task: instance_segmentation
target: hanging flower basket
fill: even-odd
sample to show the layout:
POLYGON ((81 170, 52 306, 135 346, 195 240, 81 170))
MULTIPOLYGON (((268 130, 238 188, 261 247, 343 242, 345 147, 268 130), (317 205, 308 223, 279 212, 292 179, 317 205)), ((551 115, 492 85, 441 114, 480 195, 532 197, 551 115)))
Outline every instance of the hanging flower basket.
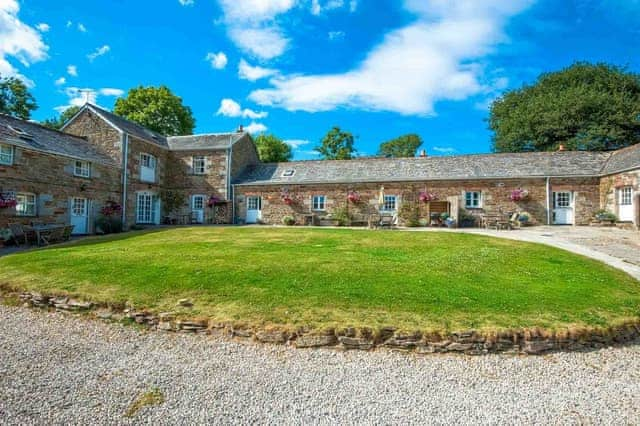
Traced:
POLYGON ((427 203, 428 202, 437 200, 437 196, 435 193, 431 193, 424 191, 419 194, 419 201, 423 203, 427 203))
POLYGON ((284 196, 286 197, 283 197, 283 202, 287 205, 292 205, 294 202, 294 200, 288 196, 284 196))
POLYGON ((522 201, 527 199, 529 195, 529 194, 527 190, 519 189, 517 189, 512 191, 509 197, 511 201, 522 201))
POLYGON ((14 196, 10 194, 4 194, 0 193, 0 208, 14 208, 17 204, 17 202, 14 196))
POLYGON ((119 215, 121 213, 122 209, 121 205, 114 201, 107 201, 103 207, 102 206, 101 213, 102 215, 107 217, 115 215, 119 215))
POLYGON ((214 207, 221 202, 221 200, 220 198, 215 196, 211 196, 208 200, 207 203, 208 207, 212 208, 214 207))
POLYGON ((359 202, 360 201, 360 197, 358 193, 354 191, 350 191, 347 196, 348 201, 349 201, 355 204, 359 202))

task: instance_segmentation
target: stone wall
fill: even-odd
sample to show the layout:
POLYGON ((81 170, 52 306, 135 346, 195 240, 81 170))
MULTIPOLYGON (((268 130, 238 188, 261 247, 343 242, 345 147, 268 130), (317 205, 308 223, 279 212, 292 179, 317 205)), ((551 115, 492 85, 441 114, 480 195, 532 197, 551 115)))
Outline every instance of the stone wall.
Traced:
POLYGON ((231 170, 231 179, 232 181, 243 172, 246 167, 257 164, 259 162, 258 155, 254 142, 249 134, 245 134, 245 136, 243 137, 234 144, 232 149, 231 170))
POLYGON ((107 123, 101 118, 91 111, 86 108, 72 121, 65 126, 64 132, 74 135, 85 137, 94 145, 100 147, 101 151, 108 155, 118 164, 122 164, 123 157, 122 150, 122 136, 119 131, 107 123))
POLYGON ((93 223, 99 211, 106 201, 114 201, 119 202, 121 198, 120 187, 120 171, 117 167, 104 165, 97 163, 91 163, 91 178, 78 177, 73 175, 75 159, 67 157, 23 149, 15 146, 15 153, 14 164, 10 166, 0 165, 0 192, 24 192, 36 194, 36 217, 16 216, 15 208, 0 208, 0 228, 6 227, 8 223, 17 222, 27 224, 32 221, 39 221, 49 223, 70 224, 70 198, 75 197, 86 198, 93 201, 93 209, 90 213, 89 224, 89 231, 93 232, 93 223))
MULTIPOLYGON (((384 193, 388 195, 398 195, 399 203, 416 201, 420 192, 424 191, 437 194, 439 201, 446 201, 450 197, 457 197, 460 206, 464 209, 464 192, 469 191, 482 191, 482 208, 465 209, 468 213, 476 216, 487 213, 496 213, 529 212, 534 224, 545 224, 547 220, 546 179, 530 179, 524 180, 503 179, 499 180, 474 180, 395 183, 391 182, 352 184, 329 184, 270 186, 235 186, 236 218, 243 220, 246 215, 245 200, 247 196, 262 196, 262 222, 269 224, 280 224, 283 217, 289 215, 294 216, 298 224, 304 223, 304 215, 311 211, 311 200, 313 195, 326 195, 326 213, 332 213, 338 208, 348 208, 353 213, 372 214, 377 212, 380 188, 384 186, 384 193), (525 189, 530 194, 526 200, 515 202, 510 200, 510 193, 516 189, 525 189), (347 201, 347 196, 350 191, 357 192, 361 201, 355 204, 347 201), (285 204, 282 199, 283 192, 287 192, 294 201, 291 205, 285 204)), ((588 224, 594 212, 599 206, 598 192, 599 182, 597 178, 586 179, 551 179, 551 191, 568 189, 575 192, 576 202, 576 224, 588 224)), ((420 203, 420 216, 425 218, 427 209, 426 205, 420 203)))

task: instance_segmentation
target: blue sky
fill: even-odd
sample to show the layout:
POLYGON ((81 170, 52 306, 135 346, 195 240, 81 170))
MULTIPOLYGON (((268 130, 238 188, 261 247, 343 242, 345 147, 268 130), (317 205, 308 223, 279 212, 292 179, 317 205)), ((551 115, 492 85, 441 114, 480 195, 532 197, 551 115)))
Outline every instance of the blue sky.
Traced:
POLYGON ((501 92, 533 81, 540 72, 557 70, 576 61, 607 61, 640 73, 640 0, 461 0, 176 0, 99 2, 72 0, 51 4, 51 0, 0 0, 0 75, 18 75, 28 81, 40 107, 32 118, 41 120, 55 115, 66 106, 81 103, 86 97, 110 110, 117 96, 138 85, 167 85, 191 107, 197 120, 196 133, 233 131, 240 123, 254 132, 267 131, 287 140, 295 148, 295 158, 314 158, 313 148, 331 126, 337 125, 357 136, 357 147, 361 155, 374 155, 380 142, 402 134, 419 133, 430 155, 489 152, 492 137, 486 126, 487 106, 501 92))

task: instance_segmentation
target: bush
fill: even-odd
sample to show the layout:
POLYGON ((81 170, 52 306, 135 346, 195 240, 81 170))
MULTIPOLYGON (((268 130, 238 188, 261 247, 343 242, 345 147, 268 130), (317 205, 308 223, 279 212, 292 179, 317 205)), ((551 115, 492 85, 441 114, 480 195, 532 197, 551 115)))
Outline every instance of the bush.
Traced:
POLYGON ((476 217, 465 210, 461 209, 460 211, 459 209, 459 226, 462 227, 474 227, 476 224, 476 217))
POLYGON ((600 209, 602 210, 598 210, 595 214, 595 218, 600 221, 609 221, 613 222, 617 221, 617 217, 615 214, 604 209, 600 209))
POLYGON ((348 211, 346 207, 339 207, 341 208, 337 208, 333 211, 332 218, 332 219, 337 220, 338 224, 338 226, 344 226, 348 225, 351 219, 348 211))
POLYGON ((419 205, 416 203, 403 202, 400 208, 399 216, 407 227, 416 227, 420 225, 420 214, 419 205))
POLYGON ((282 223, 287 226, 291 226, 295 224, 295 219, 293 216, 287 215, 282 218, 282 223))
POLYGON ((123 231, 123 225, 122 221, 119 217, 111 216, 100 216, 95 220, 96 233, 108 234, 115 233, 119 233, 123 231))

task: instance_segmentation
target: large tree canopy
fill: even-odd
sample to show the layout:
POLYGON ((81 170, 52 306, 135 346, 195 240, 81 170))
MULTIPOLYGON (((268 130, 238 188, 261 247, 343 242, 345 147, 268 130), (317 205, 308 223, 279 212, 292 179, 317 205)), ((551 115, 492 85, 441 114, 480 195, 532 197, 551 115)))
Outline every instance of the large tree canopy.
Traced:
POLYGON ((25 120, 30 120, 31 112, 38 108, 35 99, 32 95, 23 81, 14 77, 4 78, 0 77, 0 112, 9 115, 25 120))
POLYGON ((615 149, 640 142, 640 75, 629 72, 624 68, 603 64, 577 63, 558 72, 542 74, 535 83, 506 93, 495 101, 490 108, 489 126, 494 131, 493 147, 496 152, 542 151, 556 149, 563 143, 568 149, 595 150, 615 149))
POLYGON ((422 141, 419 135, 415 134, 407 134, 382 143, 379 148, 379 155, 386 157, 393 157, 398 158, 415 156, 417 150, 420 145, 422 145, 422 141))
POLYGON ((173 94, 170 89, 165 86, 155 87, 146 87, 140 86, 129 91, 126 97, 117 99, 114 108, 114 113, 144 126, 150 129, 167 136, 186 135, 192 134, 195 126, 195 120, 191 110, 188 106, 184 106, 181 98, 173 94))
POLYGON ((270 134, 268 135, 262 134, 254 138, 260 160, 265 163, 276 162, 286 162, 290 160, 293 154, 291 147, 282 140, 274 135, 270 134))
POLYGON ((334 126, 323 138, 321 141, 321 145, 314 149, 321 154, 322 159, 327 160, 347 160, 352 158, 356 152, 354 145, 354 136, 349 132, 341 130, 338 126, 334 126))
POLYGON ((41 123, 43 125, 50 128, 58 130, 62 128, 67 121, 77 114, 81 107, 75 106, 71 106, 65 110, 57 117, 53 117, 46 120, 41 123))

